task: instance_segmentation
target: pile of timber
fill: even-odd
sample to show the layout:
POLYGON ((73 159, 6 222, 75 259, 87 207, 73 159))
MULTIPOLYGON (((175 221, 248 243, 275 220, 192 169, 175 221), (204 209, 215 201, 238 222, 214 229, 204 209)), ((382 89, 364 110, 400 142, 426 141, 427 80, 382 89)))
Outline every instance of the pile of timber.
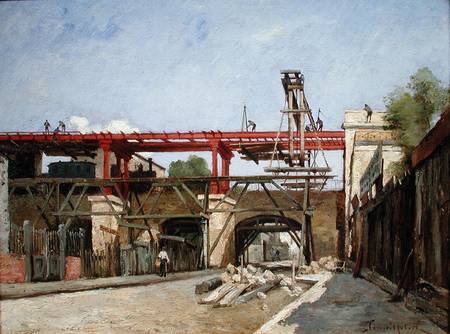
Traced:
POLYGON ((247 302, 255 298, 264 299, 267 297, 267 293, 274 288, 281 287, 292 295, 298 295, 302 292, 301 288, 295 286, 295 282, 291 279, 282 274, 276 275, 269 270, 264 271, 251 265, 241 268, 229 264, 226 270, 221 276, 210 279, 196 285, 195 290, 196 294, 210 292, 207 296, 200 299, 198 303, 214 305, 212 307, 226 307, 247 302))

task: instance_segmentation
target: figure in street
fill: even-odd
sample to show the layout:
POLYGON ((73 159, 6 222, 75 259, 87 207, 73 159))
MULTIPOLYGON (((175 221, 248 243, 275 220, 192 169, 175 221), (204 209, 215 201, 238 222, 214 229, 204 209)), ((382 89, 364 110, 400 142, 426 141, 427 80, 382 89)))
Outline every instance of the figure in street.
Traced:
POLYGON ((158 255, 158 259, 160 260, 160 277, 166 277, 167 273, 167 267, 170 262, 169 259, 168 255, 166 251, 166 248, 163 246, 161 249, 161 250, 158 255))
POLYGON ((279 261, 280 261, 280 253, 279 249, 275 248, 272 248, 271 254, 272 262, 279 261))

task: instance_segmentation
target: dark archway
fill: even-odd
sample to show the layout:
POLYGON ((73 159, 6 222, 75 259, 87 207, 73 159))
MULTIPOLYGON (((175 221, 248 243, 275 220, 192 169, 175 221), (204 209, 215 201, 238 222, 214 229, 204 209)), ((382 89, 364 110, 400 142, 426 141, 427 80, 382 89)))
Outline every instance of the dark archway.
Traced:
POLYGON ((261 233, 277 233, 284 232, 289 233, 294 242, 300 247, 300 238, 297 233, 297 231, 301 231, 301 223, 293 219, 278 215, 259 215, 245 219, 236 224, 235 231, 235 246, 236 262, 239 262, 239 258, 255 240, 261 233))
MULTIPOLYGON (((195 253, 195 266, 197 269, 202 267, 205 265, 204 260, 204 254, 203 247, 204 243, 203 236, 202 220, 197 218, 172 218, 174 219, 169 219, 163 222, 161 226, 163 235, 171 237, 178 237, 184 239, 184 242, 178 241, 178 242, 171 239, 167 239, 161 238, 161 244, 167 246, 169 253, 172 248, 176 248, 180 252, 186 252, 186 256, 194 251, 195 253)), ((178 256, 183 256, 182 254, 178 254, 178 256)))

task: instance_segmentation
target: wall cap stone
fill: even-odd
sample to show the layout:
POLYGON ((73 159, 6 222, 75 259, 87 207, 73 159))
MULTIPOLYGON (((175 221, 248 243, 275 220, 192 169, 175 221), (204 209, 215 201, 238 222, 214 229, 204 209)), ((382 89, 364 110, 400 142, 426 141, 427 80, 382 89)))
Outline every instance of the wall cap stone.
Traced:
MULTIPOLYGON (((93 196, 88 196, 88 200, 91 202, 107 202, 104 196, 102 195, 91 195, 93 196)), ((116 196, 112 195, 107 195, 108 199, 114 204, 121 206, 123 204, 121 200, 121 199, 116 196)))
MULTIPOLYGON (((209 202, 215 201, 219 202, 218 201, 222 200, 225 196, 224 194, 209 194, 209 202)), ((231 205, 235 205, 236 203, 236 201, 230 197, 227 197, 223 202, 231 205)), ((205 195, 201 194, 197 196, 199 200, 203 200, 205 195)))

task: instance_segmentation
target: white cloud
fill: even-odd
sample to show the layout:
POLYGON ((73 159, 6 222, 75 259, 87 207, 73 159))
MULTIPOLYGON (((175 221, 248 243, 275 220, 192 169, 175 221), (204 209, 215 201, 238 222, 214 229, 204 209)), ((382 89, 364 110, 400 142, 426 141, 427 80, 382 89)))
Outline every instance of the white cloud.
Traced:
POLYGON ((112 120, 108 123, 103 125, 97 124, 91 124, 89 120, 85 117, 75 116, 71 116, 69 121, 70 123, 70 128, 85 133, 90 132, 107 131, 115 133, 120 132, 128 133, 135 132, 139 132, 139 128, 132 127, 127 119, 120 119, 112 120))
POLYGON ((285 28, 282 26, 277 25, 272 28, 273 29, 263 31, 259 33, 254 35, 255 39, 261 42, 267 42, 285 33, 285 28))
POLYGON ((70 122, 70 126, 71 128, 75 128, 77 131, 84 132, 88 132, 92 131, 89 126, 89 121, 87 118, 78 116, 71 116, 69 122, 70 122))
POLYGON ((110 121, 106 127, 106 130, 112 132, 123 132, 127 133, 134 132, 139 132, 138 128, 131 127, 127 119, 118 119, 118 120, 114 120, 110 121))

